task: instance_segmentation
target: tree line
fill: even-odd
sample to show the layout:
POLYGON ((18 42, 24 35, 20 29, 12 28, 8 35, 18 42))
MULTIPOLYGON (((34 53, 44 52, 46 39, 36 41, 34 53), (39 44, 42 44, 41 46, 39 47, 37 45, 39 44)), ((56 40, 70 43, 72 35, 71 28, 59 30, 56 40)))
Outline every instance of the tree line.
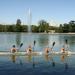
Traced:
MULTIPOLYGON (((73 21, 73 20, 68 23, 60 24, 59 27, 55 26, 51 26, 48 22, 44 20, 41 20, 39 21, 37 26, 35 25, 30 25, 31 27, 31 32, 35 32, 33 33, 38 32, 36 33, 44 32, 48 33, 50 29, 51 30, 55 30, 56 34, 58 31, 58 33, 62 33, 75 32, 75 21, 73 21)), ((19 19, 17 19, 16 24, 10 25, 4 25, 0 24, 0 32, 28 32, 28 25, 23 25, 21 24, 21 20, 19 19)))
POLYGON ((72 20, 68 23, 60 24, 59 28, 59 32, 64 33, 68 33, 69 32, 74 33, 75 31, 75 21, 73 20, 72 20))

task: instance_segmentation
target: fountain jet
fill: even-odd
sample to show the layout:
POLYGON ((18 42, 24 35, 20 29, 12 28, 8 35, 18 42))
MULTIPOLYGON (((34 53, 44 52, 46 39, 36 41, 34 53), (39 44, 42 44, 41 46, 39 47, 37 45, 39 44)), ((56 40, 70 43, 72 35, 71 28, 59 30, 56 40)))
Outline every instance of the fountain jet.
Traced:
POLYGON ((29 7, 28 14, 28 31, 29 33, 32 32, 31 27, 31 11, 29 7))

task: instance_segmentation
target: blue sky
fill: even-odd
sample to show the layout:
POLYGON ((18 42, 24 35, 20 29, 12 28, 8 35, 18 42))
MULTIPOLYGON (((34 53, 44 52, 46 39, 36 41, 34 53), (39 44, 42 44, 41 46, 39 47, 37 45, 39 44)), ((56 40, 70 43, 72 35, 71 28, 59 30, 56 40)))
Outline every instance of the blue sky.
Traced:
POLYGON ((0 23, 15 24, 17 19, 20 18, 23 24, 28 24, 28 9, 30 8, 32 16, 32 24, 37 24, 39 20, 43 19, 52 24, 58 25, 56 24, 68 22, 71 20, 75 20, 75 0, 0 0, 0 23))

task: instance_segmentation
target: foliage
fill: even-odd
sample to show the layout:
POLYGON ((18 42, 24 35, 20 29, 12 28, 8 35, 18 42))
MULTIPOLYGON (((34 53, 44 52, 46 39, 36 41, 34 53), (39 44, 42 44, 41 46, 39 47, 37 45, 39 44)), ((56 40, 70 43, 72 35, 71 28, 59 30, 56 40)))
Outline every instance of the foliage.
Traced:
MULTIPOLYGON (((55 32, 64 33, 73 32, 71 33, 75 32, 75 21, 72 20, 68 23, 60 24, 59 27, 51 26, 50 27, 49 23, 44 20, 41 20, 39 21, 37 26, 35 25, 31 25, 31 31, 35 33, 35 32, 39 33, 40 32, 47 32, 48 34, 49 30, 55 30, 55 32)), ((28 25, 21 25, 21 20, 19 19, 17 19, 16 24, 8 25, 6 25, 0 24, 0 32, 28 32, 28 25)))
POLYGON ((68 22, 70 23, 65 23, 62 25, 60 25, 59 30, 59 32, 67 33, 70 32, 75 32, 75 21, 71 20, 73 21, 68 22))
POLYGON ((40 20, 38 24, 39 26, 39 32, 48 32, 49 28, 49 23, 48 23, 44 20, 40 20))
POLYGON ((19 19, 17 19, 16 25, 19 25, 17 26, 21 25, 21 20, 19 19))

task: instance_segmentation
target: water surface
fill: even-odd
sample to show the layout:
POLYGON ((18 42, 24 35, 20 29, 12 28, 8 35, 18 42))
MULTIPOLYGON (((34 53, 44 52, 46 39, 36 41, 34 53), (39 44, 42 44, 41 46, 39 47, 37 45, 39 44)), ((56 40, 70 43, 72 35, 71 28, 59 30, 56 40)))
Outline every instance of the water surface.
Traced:
MULTIPOLYGON (((44 56, 0 56, 0 75, 9 75, 7 74, 14 75, 36 75, 34 74, 39 75, 68 75, 66 74, 70 75, 74 75, 75 73, 75 55, 69 55, 71 56, 63 55, 51 55, 47 56, 43 55, 44 56)), ((55 40, 55 45, 53 49, 56 51, 59 51, 60 49, 64 44, 64 40, 67 39, 68 39, 69 50, 71 51, 75 51, 75 35, 67 35, 69 34, 65 35, 49 34, 38 34, 36 33, 32 34, 34 33, 29 34, 25 33, 0 33, 0 51, 10 51, 10 50, 12 46, 13 45, 15 44, 18 48, 22 42, 23 44, 23 45, 20 49, 20 51, 25 51, 26 48, 27 50, 28 45, 30 45, 31 44, 34 50, 37 51, 44 51, 44 48, 48 47, 52 47, 52 44, 55 40), (33 41, 36 40, 36 43, 34 47, 33 41)))

